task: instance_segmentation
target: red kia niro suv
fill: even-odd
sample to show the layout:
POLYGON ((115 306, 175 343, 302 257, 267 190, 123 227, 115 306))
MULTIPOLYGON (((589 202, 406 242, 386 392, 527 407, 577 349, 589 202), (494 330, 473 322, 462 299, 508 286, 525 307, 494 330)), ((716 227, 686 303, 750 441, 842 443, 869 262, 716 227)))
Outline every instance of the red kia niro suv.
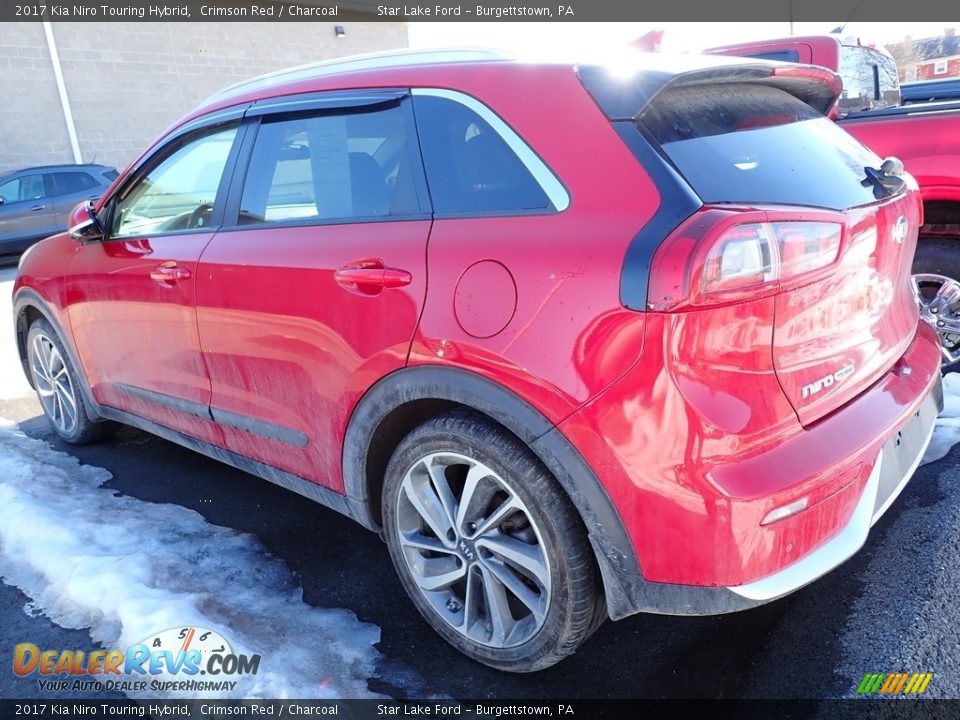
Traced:
POLYGON ((70 231, 44 240, 23 257, 14 292, 16 335, 24 368, 56 433, 71 444, 91 441, 110 420, 138 427, 262 477, 349 516, 382 536, 411 601, 439 634, 469 657, 503 670, 537 671, 572 653, 604 621, 642 612, 700 615, 745 609, 793 592, 842 563, 863 545, 870 528, 903 489, 922 456, 942 401, 937 334, 919 319, 909 277, 922 210, 916 184, 895 159, 879 159, 824 116, 841 92, 838 76, 819 68, 726 58, 636 56, 614 64, 524 63, 498 54, 454 51, 370 57, 299 68, 244 82, 211 97, 140 156, 95 205, 77 207, 70 231))

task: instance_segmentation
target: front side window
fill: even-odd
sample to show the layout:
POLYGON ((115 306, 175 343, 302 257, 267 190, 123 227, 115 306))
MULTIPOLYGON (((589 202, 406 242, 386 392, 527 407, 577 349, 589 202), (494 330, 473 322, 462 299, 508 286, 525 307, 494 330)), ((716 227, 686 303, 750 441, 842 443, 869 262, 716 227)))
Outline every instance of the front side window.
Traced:
POLYGON ((110 236, 116 238, 153 235, 208 227, 216 197, 237 130, 235 125, 190 140, 176 149, 120 196, 113 210, 110 236))
POLYGON ((245 225, 286 222, 343 221, 408 216, 419 213, 404 110, 399 105, 380 110, 330 113, 265 120, 259 129, 244 182, 238 224, 245 225))
POLYGON ((10 203, 41 199, 46 197, 43 175, 39 174, 18 177, 0 185, 0 195, 5 203, 10 203))
POLYGON ((418 129, 428 181, 435 212, 444 215, 465 215, 511 213, 519 214, 556 209, 541 185, 515 151, 487 121, 471 108, 453 99, 428 95, 417 95, 415 102, 418 129))

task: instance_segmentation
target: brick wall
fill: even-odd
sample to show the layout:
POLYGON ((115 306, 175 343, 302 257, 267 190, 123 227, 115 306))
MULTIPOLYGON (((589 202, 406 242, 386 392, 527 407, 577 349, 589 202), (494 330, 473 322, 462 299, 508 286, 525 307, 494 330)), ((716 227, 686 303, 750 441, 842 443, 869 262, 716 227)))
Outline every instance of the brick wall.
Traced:
MULTIPOLYGON (((336 38, 333 23, 53 23, 53 30, 83 159, 122 167, 169 125, 215 91, 237 81, 276 69, 347 55, 408 47, 407 31, 404 23, 345 23, 346 37, 336 38)), ((31 165, 74 161, 41 23, 0 23, 0 171, 31 165)))

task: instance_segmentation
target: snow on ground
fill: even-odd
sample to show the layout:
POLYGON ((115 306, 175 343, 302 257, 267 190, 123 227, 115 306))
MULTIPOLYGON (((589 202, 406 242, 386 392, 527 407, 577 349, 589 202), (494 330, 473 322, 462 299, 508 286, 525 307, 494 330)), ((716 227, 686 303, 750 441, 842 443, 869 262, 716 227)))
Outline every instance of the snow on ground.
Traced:
POLYGON ((27 381, 21 365, 14 336, 14 326, 12 320, 12 290, 17 271, 16 267, 0 267, 0 400, 9 400, 30 395, 32 390, 27 381))
MULTIPOLYGON (((53 450, 47 443, 24 436, 5 420, 0 427, 0 577, 30 596, 29 612, 41 611, 62 627, 89 628, 92 639, 109 649, 123 650, 168 629, 192 626, 213 629, 225 637, 235 653, 258 653, 262 657, 258 674, 231 677, 240 680, 231 693, 205 696, 260 698, 335 698, 371 696, 366 681, 375 674, 379 627, 361 622, 348 610, 314 608, 303 602, 301 590, 284 564, 271 556, 253 536, 207 523, 201 515, 182 506, 144 502, 101 487, 111 476, 107 470, 80 464, 75 457, 53 450)), ((188 678, 181 674, 163 679, 212 680, 212 676, 188 678)), ((156 693, 131 693, 135 697, 157 697, 156 693)))
POLYGON ((933 462, 945 456, 951 447, 960 440, 960 373, 950 373, 943 377, 944 401, 944 409, 939 416, 932 440, 923 458, 923 463, 933 462))

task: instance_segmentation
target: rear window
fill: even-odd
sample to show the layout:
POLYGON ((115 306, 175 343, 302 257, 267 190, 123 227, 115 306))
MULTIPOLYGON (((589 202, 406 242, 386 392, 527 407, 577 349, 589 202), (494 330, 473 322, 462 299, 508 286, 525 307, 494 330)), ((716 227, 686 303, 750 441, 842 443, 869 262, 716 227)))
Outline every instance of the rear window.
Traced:
POLYGON ((638 119, 705 203, 768 203, 810 206, 840 210, 876 201, 872 184, 863 185, 865 166, 878 167, 881 160, 842 129, 798 99, 777 88, 753 84, 717 84, 677 88, 661 93, 638 119))

